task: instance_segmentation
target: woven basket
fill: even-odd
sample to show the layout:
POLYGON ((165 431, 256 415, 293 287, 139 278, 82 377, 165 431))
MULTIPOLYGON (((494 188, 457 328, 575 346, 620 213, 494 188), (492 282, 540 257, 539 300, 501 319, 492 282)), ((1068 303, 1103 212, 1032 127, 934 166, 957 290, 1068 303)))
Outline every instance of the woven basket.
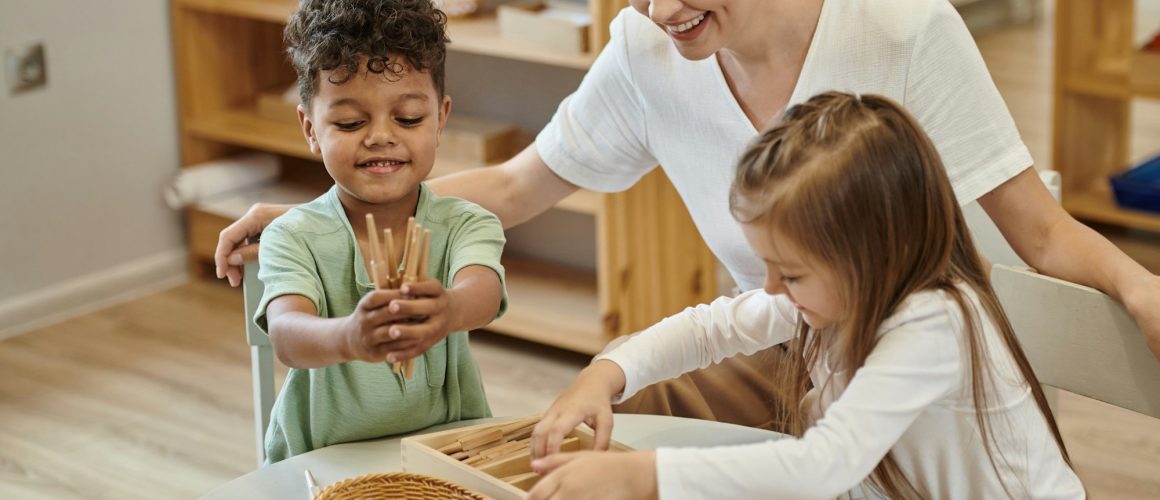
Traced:
POLYGON ((432 499, 472 500, 487 500, 487 497, 445 480, 417 473, 397 472, 369 474, 345 480, 326 487, 314 500, 345 500, 352 499, 389 500, 432 499))

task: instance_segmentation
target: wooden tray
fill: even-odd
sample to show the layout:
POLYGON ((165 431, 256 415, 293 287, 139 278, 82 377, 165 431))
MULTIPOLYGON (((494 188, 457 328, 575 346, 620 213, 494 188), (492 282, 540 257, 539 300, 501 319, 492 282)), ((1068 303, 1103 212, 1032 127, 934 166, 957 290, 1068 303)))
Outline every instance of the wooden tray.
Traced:
MULTIPOLYGON (((539 417, 529 417, 504 422, 487 424, 404 438, 401 442, 401 458, 403 470, 427 474, 457 483, 498 500, 521 500, 540 478, 530 468, 530 449, 518 444, 528 436, 539 417), (469 449, 467 461, 458 459, 465 452, 445 452, 461 448, 460 444, 469 449)), ((567 435, 562 451, 576 451, 593 448, 594 434, 586 426, 579 426, 567 435)), ((610 443, 611 451, 630 451, 629 447, 615 441, 610 443)))

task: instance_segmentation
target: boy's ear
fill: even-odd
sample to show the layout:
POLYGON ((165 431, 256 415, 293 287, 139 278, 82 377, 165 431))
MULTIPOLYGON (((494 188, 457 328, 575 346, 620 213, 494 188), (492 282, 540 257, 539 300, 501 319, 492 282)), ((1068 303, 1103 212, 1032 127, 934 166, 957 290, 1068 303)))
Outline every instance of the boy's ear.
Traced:
POLYGON ((452 100, 450 96, 444 95, 440 106, 439 117, 438 135, 441 135, 443 131, 450 113, 452 105, 452 100))
POLYGON ((301 103, 296 108, 299 122, 311 152, 317 155, 321 155, 321 150, 317 138, 313 122, 308 111, 301 103))

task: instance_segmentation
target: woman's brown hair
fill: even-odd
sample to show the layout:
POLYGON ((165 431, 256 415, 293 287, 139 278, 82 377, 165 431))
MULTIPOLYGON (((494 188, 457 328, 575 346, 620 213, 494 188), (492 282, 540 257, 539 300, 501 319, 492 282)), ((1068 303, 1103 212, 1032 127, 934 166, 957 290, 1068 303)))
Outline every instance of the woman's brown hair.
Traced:
MULTIPOLYGON (((969 349, 971 389, 981 438, 992 467, 1002 481, 986 409, 992 384, 980 316, 959 285, 972 289, 1018 367, 1046 421, 1067 464, 1071 462, 1040 385, 991 286, 986 267, 977 252, 938 153, 915 119, 890 99, 880 96, 827 92, 788 109, 779 124, 762 134, 741 157, 729 200, 735 218, 745 224, 766 224, 793 238, 798 247, 831 269, 846 286, 837 292, 848 314, 834 328, 834 335, 809 335, 808 325, 799 320, 799 335, 790 345, 791 355, 778 372, 788 402, 802 401, 809 388, 808 371, 825 349, 836 373, 844 370, 852 378, 876 345, 878 330, 908 296, 925 290, 944 291, 961 309, 969 349)), ((923 496, 902 473, 892 453, 887 453, 871 474, 869 484, 891 498, 919 498, 923 496)), ((789 433, 802 436, 807 424, 800 405, 790 403, 777 410, 789 433)), ((1027 495, 1015 494, 1004 481, 1003 487, 1011 497, 1027 495)))

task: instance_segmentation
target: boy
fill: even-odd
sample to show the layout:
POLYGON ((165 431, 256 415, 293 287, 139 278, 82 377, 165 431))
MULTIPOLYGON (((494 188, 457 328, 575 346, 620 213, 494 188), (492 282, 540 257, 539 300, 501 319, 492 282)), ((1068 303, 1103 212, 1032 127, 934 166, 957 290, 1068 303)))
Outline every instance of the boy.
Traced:
POLYGON ((266 439, 267 464, 327 445, 409 432, 445 422, 490 416, 478 369, 468 349, 467 330, 484 326, 503 312, 506 302, 500 256, 505 239, 497 217, 464 199, 438 197, 421 183, 433 166, 436 146, 452 104, 443 87, 446 17, 427 0, 303 0, 284 31, 289 54, 298 76, 300 94, 299 121, 312 152, 319 154, 336 185, 320 198, 292 210, 263 231, 259 277, 266 287, 255 322, 269 334, 278 358, 292 369, 275 404, 266 439), (366 268, 370 255, 365 216, 373 213, 379 229, 392 228, 395 248, 401 249, 409 216, 431 232, 428 280, 404 285, 400 290, 375 290, 366 268), (392 372, 391 363, 418 357, 410 380, 392 372))

